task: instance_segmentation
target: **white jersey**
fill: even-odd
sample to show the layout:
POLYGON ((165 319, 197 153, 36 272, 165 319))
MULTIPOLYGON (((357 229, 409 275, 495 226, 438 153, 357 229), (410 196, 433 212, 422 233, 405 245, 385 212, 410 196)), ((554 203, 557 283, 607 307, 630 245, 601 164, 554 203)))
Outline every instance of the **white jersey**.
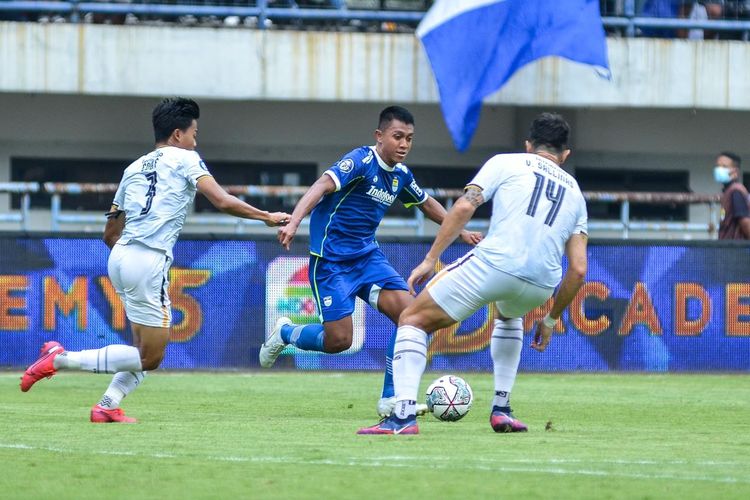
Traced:
POLYGON ((198 179, 210 174, 200 156, 194 151, 169 146, 157 149, 143 156, 127 167, 116 192, 113 204, 125 212, 125 227, 117 244, 125 245, 132 241, 137 241, 151 248, 164 251, 171 259, 173 247, 183 226, 189 208, 195 197, 198 179))
POLYGON ((587 213, 585 200, 575 179, 553 162, 534 154, 499 154, 487 161, 468 186, 476 186, 482 189, 483 196, 486 201, 493 200, 493 209, 488 234, 477 246, 475 254, 495 268, 539 286, 552 288, 559 284, 562 274, 562 258, 566 243, 572 234, 587 233, 587 213))

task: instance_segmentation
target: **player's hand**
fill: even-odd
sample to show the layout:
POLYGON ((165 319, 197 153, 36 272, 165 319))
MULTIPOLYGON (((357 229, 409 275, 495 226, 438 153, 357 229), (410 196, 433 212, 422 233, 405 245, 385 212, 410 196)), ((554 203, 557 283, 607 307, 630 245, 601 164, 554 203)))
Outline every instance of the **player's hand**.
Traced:
POLYGON ((463 242, 471 245, 475 245, 482 241, 484 235, 480 232, 463 230, 459 236, 463 242))
POLYGON ((269 219, 264 222, 269 227, 274 227, 286 225, 291 220, 291 215, 287 213, 283 212, 274 212, 269 214, 269 219))
POLYGON ((286 221, 288 222, 285 226, 280 228, 278 231, 277 237, 280 244, 287 250, 289 250, 292 242, 297 232, 298 224, 290 221, 286 221))
POLYGON ((539 321, 536 327, 533 339, 530 345, 532 348, 540 352, 542 352, 546 349, 550 342, 552 333, 554 327, 548 327, 544 325, 542 321, 539 321))
POLYGON ((414 296, 416 296, 415 285, 420 285, 426 282, 434 273, 435 261, 428 259, 424 259, 411 273, 407 281, 407 284, 409 288, 409 292, 414 296))

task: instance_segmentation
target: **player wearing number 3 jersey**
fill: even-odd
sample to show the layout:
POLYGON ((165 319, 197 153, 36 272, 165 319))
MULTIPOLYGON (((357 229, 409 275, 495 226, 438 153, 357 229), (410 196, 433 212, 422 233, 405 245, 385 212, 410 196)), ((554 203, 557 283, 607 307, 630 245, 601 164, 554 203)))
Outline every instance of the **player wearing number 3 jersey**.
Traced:
POLYGON ((142 382, 146 371, 156 369, 163 358, 170 331, 171 313, 168 291, 168 272, 173 259, 172 249, 178 237, 197 190, 205 195, 214 206, 224 212, 238 217, 260 220, 270 227, 288 223, 290 215, 280 212, 270 213, 256 208, 227 193, 214 179, 196 151, 199 108, 190 98, 164 99, 154 110, 152 118, 156 144, 155 149, 127 166, 114 198, 105 229, 104 240, 112 250, 108 262, 108 273, 113 286, 123 302, 126 314, 131 323, 133 346, 109 345, 103 348, 75 352, 66 350, 57 342, 51 341, 44 344, 40 357, 24 372, 20 389, 25 392, 39 379, 53 376, 58 369, 77 369, 99 373, 115 373, 114 378, 100 401, 91 409, 91 421, 99 423, 115 422, 132 423, 135 419, 125 416, 118 404, 142 382))
POLYGON ((488 234, 475 248, 439 273, 400 315, 393 360, 393 376, 397 403, 391 417, 374 426, 360 429, 359 434, 416 434, 415 406, 420 379, 426 366, 427 334, 461 321, 486 304, 494 302, 499 314, 494 326, 491 341, 495 389, 490 418, 491 427, 497 432, 520 432, 528 428, 511 413, 509 400, 519 364, 523 337, 522 315, 545 303, 552 295, 556 286, 560 285, 550 312, 538 326, 531 347, 541 352, 547 347, 553 327, 582 284, 586 273, 587 214, 585 201, 575 179, 560 167, 569 155, 568 142, 569 126, 559 115, 544 113, 535 119, 531 126, 525 154, 500 154, 490 159, 467 186, 464 196, 456 202, 446 217, 425 260, 413 270, 407 282, 411 291, 432 276, 437 259, 463 228, 482 203, 492 200, 493 208, 488 234), (563 254, 567 254, 568 266, 561 283, 563 254))

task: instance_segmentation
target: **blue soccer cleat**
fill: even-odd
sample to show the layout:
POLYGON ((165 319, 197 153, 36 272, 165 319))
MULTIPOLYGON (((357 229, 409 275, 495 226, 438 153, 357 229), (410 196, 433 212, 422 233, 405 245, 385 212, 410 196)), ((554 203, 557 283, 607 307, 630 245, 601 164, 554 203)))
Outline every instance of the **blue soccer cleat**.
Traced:
POLYGON ((416 417, 414 416, 404 419, 391 416, 383 420, 379 423, 370 427, 365 427, 358 430, 356 434, 365 435, 397 435, 401 434, 406 435, 415 435, 419 433, 416 417))

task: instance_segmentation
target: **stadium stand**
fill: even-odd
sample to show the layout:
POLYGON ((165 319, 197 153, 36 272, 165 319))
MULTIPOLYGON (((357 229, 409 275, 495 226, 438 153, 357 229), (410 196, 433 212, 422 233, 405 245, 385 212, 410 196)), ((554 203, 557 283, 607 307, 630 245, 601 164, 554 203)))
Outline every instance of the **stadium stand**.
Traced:
MULTIPOLYGON (((432 3, 432 0, 155 0, 116 0, 85 2, 73 0, 50 1, 0 0, 0 20, 17 21, 104 23, 111 24, 158 24, 173 23, 186 26, 200 26, 266 29, 328 29, 373 32, 412 32, 432 3)), ((735 39, 748 40, 750 32, 750 0, 601 0, 600 5, 603 22, 609 33, 616 36, 637 36, 666 38, 735 39)))

